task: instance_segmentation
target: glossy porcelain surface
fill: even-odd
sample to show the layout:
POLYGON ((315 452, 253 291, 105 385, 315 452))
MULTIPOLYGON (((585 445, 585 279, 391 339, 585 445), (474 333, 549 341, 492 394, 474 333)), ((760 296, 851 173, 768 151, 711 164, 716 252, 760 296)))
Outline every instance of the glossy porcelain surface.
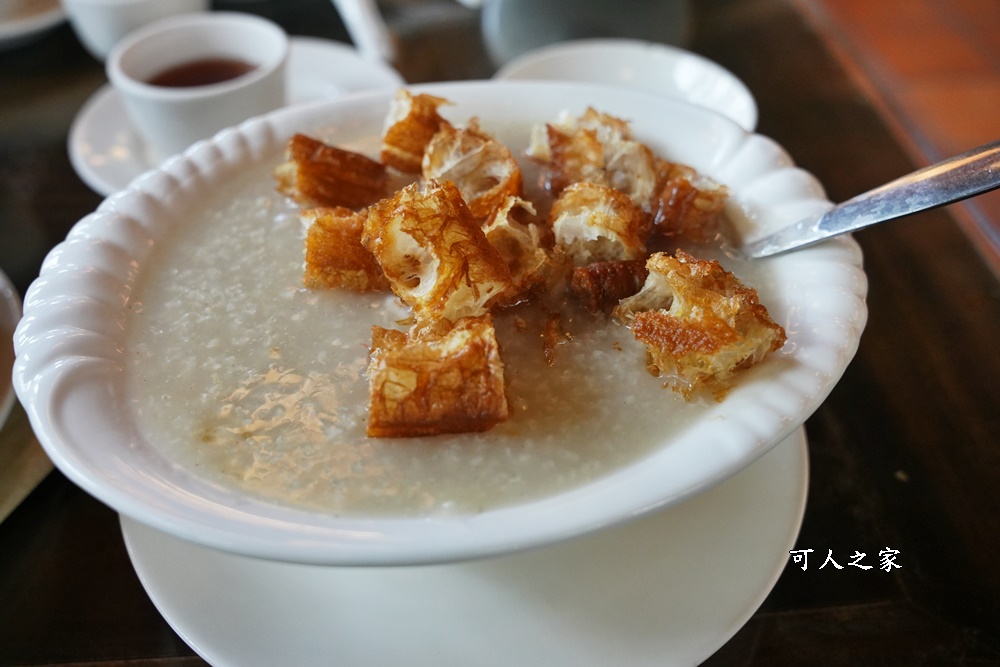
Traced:
MULTIPOLYGON (((82 180, 95 191, 106 196, 125 188, 136 177, 156 166, 156 162, 131 124, 119 93, 109 85, 99 89, 80 110, 72 124, 67 142, 71 163, 82 180)), ((296 36, 290 39, 286 78, 286 101, 291 105, 335 98, 349 93, 380 88, 393 89, 404 83, 402 78, 390 65, 364 59, 357 51, 345 44, 318 38, 296 36)))
POLYGON ((0 52, 10 49, 18 48, 44 36, 47 32, 62 23, 67 17, 59 0, 9 0, 0 7, 0 52))
POLYGON ((654 93, 700 105, 728 116, 748 131, 755 130, 757 119, 757 106, 752 94, 741 80, 720 65, 697 54, 671 45, 628 39, 589 39, 570 41, 547 46, 522 54, 499 69, 494 78, 502 80, 548 80, 585 82, 617 86, 654 93))
POLYGON ((258 560, 197 546, 126 518, 121 523, 131 560, 148 594, 167 621, 199 654, 216 667, 250 667, 276 665, 356 667, 401 664, 413 667, 465 667, 470 664, 529 667, 605 667, 614 663, 636 667, 681 667, 700 663, 732 637, 762 603, 790 559, 804 511, 808 485, 808 460, 804 429, 799 429, 758 461, 706 493, 643 519, 568 543, 492 559, 423 567, 355 568, 321 567, 258 560))
MULTIPOLYGON (((768 310, 788 330, 789 342, 781 352, 741 377, 724 401, 705 404, 703 417, 640 461, 583 486, 549 498, 475 514, 412 518, 337 516, 276 506, 209 483, 168 458, 141 434, 130 411, 123 378, 124 332, 130 290, 147 258, 184 211, 251 164, 275 164, 287 139, 295 132, 320 130, 346 142, 378 136, 393 93, 382 91, 278 111, 223 132, 146 174, 76 225, 66 240, 52 251, 25 299, 25 316, 16 332, 15 386, 43 446, 58 467, 77 484, 121 513, 189 541, 246 555, 308 563, 380 565, 443 562, 511 552, 556 542, 626 521, 693 496, 741 470, 797 429, 827 396, 854 355, 866 317, 866 282, 858 246, 849 238, 836 239, 796 253, 765 260, 768 310)), ((550 120, 566 109, 580 114, 588 105, 631 120, 634 133, 661 154, 686 163, 726 184, 734 194, 728 216, 748 239, 830 205, 816 179, 799 169, 779 145, 703 108, 645 94, 588 85, 520 82, 470 82, 414 87, 452 100, 455 117, 479 116, 483 123, 529 123, 550 120)))

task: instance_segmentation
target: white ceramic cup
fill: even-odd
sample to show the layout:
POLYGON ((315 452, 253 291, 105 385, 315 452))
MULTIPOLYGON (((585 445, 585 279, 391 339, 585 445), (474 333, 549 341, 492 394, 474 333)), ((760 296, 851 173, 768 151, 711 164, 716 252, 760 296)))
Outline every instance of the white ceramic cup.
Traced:
POLYGON ((104 61, 114 45, 131 32, 151 22, 171 16, 209 10, 211 0, 61 0, 70 23, 85 48, 98 60, 104 61))
POLYGON ((121 98, 130 121, 150 152, 148 157, 154 162, 182 151, 193 143, 246 119, 282 107, 285 102, 285 73, 289 47, 288 37, 278 25, 264 18, 238 12, 213 12, 177 16, 157 21, 130 34, 111 51, 106 64, 108 77, 121 98), (247 73, 222 82, 198 86, 171 87, 149 84, 150 79, 170 68, 194 62, 221 58, 240 60, 255 66, 247 73))

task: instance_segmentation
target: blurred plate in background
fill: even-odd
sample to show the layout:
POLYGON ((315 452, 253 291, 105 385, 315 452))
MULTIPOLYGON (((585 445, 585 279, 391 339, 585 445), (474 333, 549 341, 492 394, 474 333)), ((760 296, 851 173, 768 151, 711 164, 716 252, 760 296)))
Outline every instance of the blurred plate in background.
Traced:
POLYGON ((754 97, 743 82, 725 68, 697 54, 669 45, 626 39, 587 39, 554 44, 521 55, 500 68, 493 79, 506 80, 552 80, 585 82, 619 86, 658 94, 696 104, 726 115, 748 131, 755 130, 758 114, 754 97))

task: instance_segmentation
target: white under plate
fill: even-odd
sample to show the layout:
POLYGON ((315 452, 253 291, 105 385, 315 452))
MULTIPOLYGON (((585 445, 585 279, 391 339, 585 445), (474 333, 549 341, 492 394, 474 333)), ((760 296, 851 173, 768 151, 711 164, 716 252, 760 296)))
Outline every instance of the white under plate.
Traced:
POLYGON ((46 31, 65 21, 65 14, 58 0, 10 0, 0 3, 0 51, 15 48, 42 36, 46 31))
POLYGON ((695 53, 669 45, 629 39, 585 39, 553 44, 521 55, 501 68, 493 78, 500 80, 549 80, 585 82, 619 86, 662 95, 699 105, 727 116, 749 132, 755 130, 758 114, 755 99, 742 81, 720 65, 695 53))
MULTIPOLYGON (((100 194, 107 196, 124 188, 136 177, 155 166, 148 158, 143 145, 132 129, 118 93, 106 84, 88 100, 75 118, 69 134, 68 147, 70 158, 75 171, 86 184, 100 194)), ((327 40, 305 37, 292 37, 288 69, 288 104, 335 98, 350 92, 381 88, 393 88, 404 84, 402 77, 388 65, 364 59, 350 46, 327 40)))
POLYGON ((197 546, 123 517, 122 528, 133 564, 152 600, 171 626, 201 656, 215 666, 313 665, 502 666, 586 667, 695 665, 711 655, 738 631, 761 604, 785 566, 801 525, 808 483, 807 441, 801 428, 759 460, 724 483, 684 503, 639 520, 563 544, 505 557, 440 566, 373 568, 322 567, 263 561, 197 546))

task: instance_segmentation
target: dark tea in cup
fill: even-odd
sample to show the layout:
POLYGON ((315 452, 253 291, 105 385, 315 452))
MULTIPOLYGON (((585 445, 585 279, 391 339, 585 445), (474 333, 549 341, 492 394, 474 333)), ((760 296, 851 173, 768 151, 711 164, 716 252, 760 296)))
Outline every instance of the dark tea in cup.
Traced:
POLYGON ((209 85, 224 82, 246 74, 255 69, 256 65, 239 59, 219 57, 200 59, 169 67, 150 78, 147 82, 152 85, 168 87, 188 87, 209 85))

